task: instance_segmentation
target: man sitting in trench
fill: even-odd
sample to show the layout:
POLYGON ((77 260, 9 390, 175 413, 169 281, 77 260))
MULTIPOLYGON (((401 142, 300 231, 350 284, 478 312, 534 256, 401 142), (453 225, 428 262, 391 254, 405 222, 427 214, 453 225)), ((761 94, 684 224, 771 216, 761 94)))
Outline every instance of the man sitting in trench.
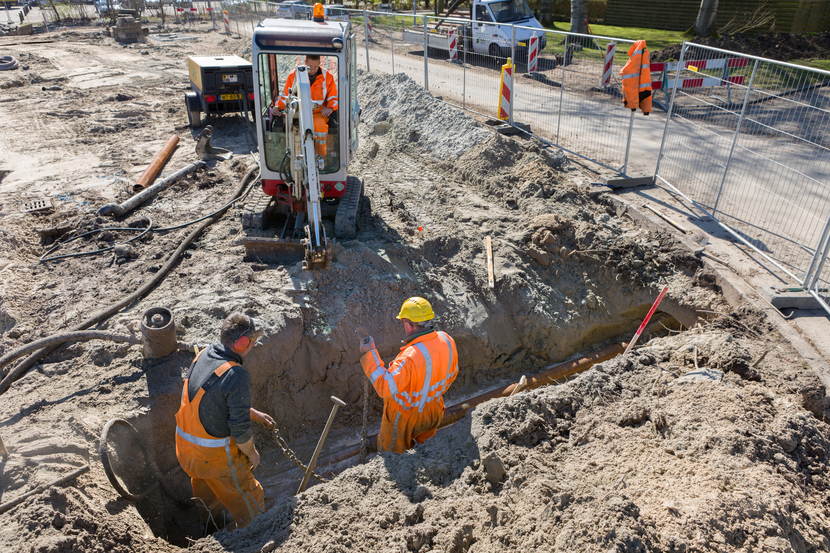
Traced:
POLYGON ((238 527, 245 527, 257 514, 264 512, 264 490, 251 471, 260 463, 260 456, 255 446, 251 429, 251 420, 271 429, 275 423, 272 417, 251 407, 249 376, 242 363, 257 343, 262 334, 257 328, 252 318, 237 312, 228 316, 221 326, 220 343, 211 345, 197 355, 185 376, 180 407, 176 415, 176 455, 184 471, 190 476, 193 492, 213 514, 219 507, 218 502, 227 509, 238 527))
POLYGON ((435 435, 444 415, 443 395, 450 387, 458 374, 458 357, 455 342, 446 332, 434 330, 432 322, 435 316, 431 305, 425 298, 411 297, 404 302, 397 317, 401 321, 406 334, 401 351, 386 369, 371 336, 363 337, 360 347, 362 367, 377 393, 384 401, 383 415, 377 442, 378 451, 401 453, 430 438, 435 435))

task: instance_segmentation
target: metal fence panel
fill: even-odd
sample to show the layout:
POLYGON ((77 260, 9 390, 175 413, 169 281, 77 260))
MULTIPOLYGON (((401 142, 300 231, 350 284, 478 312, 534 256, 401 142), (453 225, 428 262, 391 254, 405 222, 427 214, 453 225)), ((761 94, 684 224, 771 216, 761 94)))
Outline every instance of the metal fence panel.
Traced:
POLYGON ((677 188, 736 234, 737 238, 766 256, 779 273, 801 283, 822 240, 822 232, 830 214, 830 140, 826 132, 830 126, 830 73, 699 45, 687 43, 682 50, 682 62, 671 76, 674 99, 656 174, 660 180, 677 188))

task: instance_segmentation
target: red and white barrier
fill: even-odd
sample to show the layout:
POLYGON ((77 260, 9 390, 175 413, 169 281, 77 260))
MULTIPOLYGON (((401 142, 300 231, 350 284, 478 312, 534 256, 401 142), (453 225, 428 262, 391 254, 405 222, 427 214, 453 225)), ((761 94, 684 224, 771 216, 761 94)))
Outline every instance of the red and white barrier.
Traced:
MULTIPOLYGON (((706 76, 694 78, 680 79, 679 88, 704 88, 722 86, 730 84, 744 84, 746 76, 729 76, 728 71, 733 68, 747 67, 749 63, 749 58, 720 58, 717 59, 683 61, 685 68, 692 71, 722 69, 724 74, 720 77, 706 76)), ((668 73, 677 70, 679 62, 656 62, 649 65, 652 73, 662 73, 662 80, 652 82, 652 89, 656 90, 673 88, 676 80, 668 78, 668 73)))
POLYGON ((611 85, 611 81, 613 61, 616 49, 616 42, 610 42, 607 47, 604 59, 604 67, 600 85, 600 87, 607 87, 611 85))
POLYGON ((508 57, 507 63, 502 66, 501 71, 499 93, 498 116, 499 120, 510 120, 512 96, 513 80, 513 66, 512 59, 508 57))
MULTIPOLYGON (((685 67, 695 67, 692 70, 733 68, 749 66, 749 58, 720 58, 718 59, 684 61, 685 67)), ((679 62, 652 62, 650 66, 651 73, 676 70, 679 62)))
POLYGON ((452 62, 457 61, 458 57, 458 37, 457 28, 453 27, 448 30, 449 56, 449 60, 452 62))
MULTIPOLYGON (((722 79, 718 77, 708 77, 681 79, 678 88, 704 88, 722 86, 729 84, 743 84, 745 80, 745 76, 733 76, 726 79, 722 79)), ((675 84, 675 79, 668 79, 664 81, 656 81, 652 82, 652 90, 659 90, 664 88, 669 89, 673 88, 675 84)))
POLYGON ((223 22, 225 30, 225 33, 229 35, 231 34, 230 27, 229 13, 228 10, 223 10, 223 22))
POLYGON ((528 73, 538 72, 539 60, 539 37, 534 34, 530 37, 528 45, 528 73))

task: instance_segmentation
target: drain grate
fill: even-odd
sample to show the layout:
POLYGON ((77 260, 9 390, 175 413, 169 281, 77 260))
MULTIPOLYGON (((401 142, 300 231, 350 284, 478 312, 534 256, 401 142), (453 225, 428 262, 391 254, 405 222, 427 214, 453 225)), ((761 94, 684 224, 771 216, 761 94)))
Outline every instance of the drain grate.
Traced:
POLYGON ((35 199, 25 202, 22 206, 21 211, 25 213, 30 213, 44 211, 53 209, 53 205, 51 199, 45 198, 38 198, 40 199, 35 199))

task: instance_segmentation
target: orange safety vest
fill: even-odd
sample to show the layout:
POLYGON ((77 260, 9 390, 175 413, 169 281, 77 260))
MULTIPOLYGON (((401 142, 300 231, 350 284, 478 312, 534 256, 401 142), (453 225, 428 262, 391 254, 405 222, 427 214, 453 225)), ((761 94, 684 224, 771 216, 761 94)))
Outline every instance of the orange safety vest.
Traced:
POLYGON ((623 102, 625 106, 633 111, 639 107, 646 116, 652 111, 652 91, 649 54, 645 40, 638 40, 628 50, 629 59, 620 72, 623 91, 623 102))
MULTIPOLYGON (((335 79, 330 72, 320 67, 321 76, 317 76, 311 84, 311 96, 314 109, 324 106, 336 111, 339 105, 337 84, 335 79)), ((295 80, 296 74, 296 68, 288 74, 282 95, 280 95, 276 104, 278 109, 283 110, 286 108, 286 102, 295 80)))
MULTIPOLYGON (((207 433, 199 418, 199 407, 206 390, 200 386, 192 401, 189 399, 188 388, 189 377, 184 382, 180 407, 175 416, 176 424, 176 455, 182 468, 190 477, 204 479, 217 478, 228 472, 237 453, 238 449, 235 440, 231 437, 218 438, 207 433)), ((213 371, 215 376, 221 377, 234 366, 239 364, 228 360, 213 371)), ((194 360, 194 365, 202 352, 194 360)))
POLYGON ((424 408, 434 402, 443 410, 443 395, 455 380, 458 370, 456 342, 444 331, 433 331, 416 338, 401 348, 401 352, 387 369, 379 355, 377 349, 373 349, 361 356, 361 363, 365 373, 372 383, 378 395, 384 399, 384 404, 397 410, 422 413, 424 408))

